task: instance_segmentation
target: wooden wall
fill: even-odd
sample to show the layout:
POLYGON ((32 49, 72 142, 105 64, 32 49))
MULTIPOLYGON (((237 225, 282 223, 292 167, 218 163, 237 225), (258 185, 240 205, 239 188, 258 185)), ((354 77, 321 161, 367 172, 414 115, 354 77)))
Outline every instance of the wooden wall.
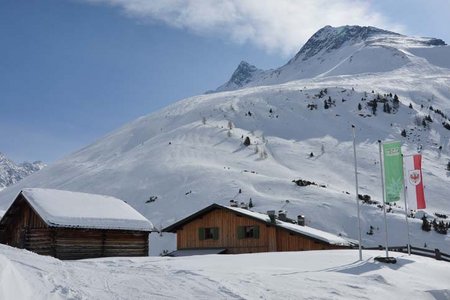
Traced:
POLYGON ((148 256, 148 232, 134 231, 68 228, 48 227, 46 223, 39 217, 24 199, 17 199, 13 205, 6 219, 2 219, 2 234, 0 237, 0 242, 9 245, 20 248, 24 248, 42 255, 50 255, 60 259, 77 259, 114 256, 148 256))
POLYGON ((49 255, 63 260, 101 257, 120 256, 148 256, 148 233, 142 232, 111 230, 80 229, 58 228, 51 228, 49 229, 31 229, 27 231, 25 244, 24 248, 42 255, 49 255))
POLYGON ((304 236, 289 232, 280 228, 276 228, 277 251, 296 251, 317 250, 334 249, 339 247, 304 236))
POLYGON ((148 232, 112 230, 78 229, 58 228, 54 228, 51 233, 53 235, 52 239, 54 256, 60 259, 76 259, 100 257, 119 256, 148 256, 148 232))
POLYGON ((249 217, 243 216, 225 209, 216 209, 198 218, 193 220, 186 224, 181 228, 177 230, 177 249, 226 248, 228 253, 236 254, 241 253, 289 251, 318 250, 344 248, 339 246, 330 245, 324 242, 298 234, 292 233, 286 230, 249 217), (259 239, 254 238, 238 239, 237 234, 237 230, 238 226, 251 226, 254 225, 259 225, 259 239), (200 240, 199 237, 198 229, 204 227, 219 227, 219 238, 216 240, 211 239, 205 240, 200 240))
POLYGON ((28 229, 25 235, 25 239, 24 248, 26 249, 42 255, 49 255, 54 256, 54 252, 52 246, 52 240, 51 231, 47 228, 40 229, 39 227, 34 229, 28 229))
POLYGON ((228 253, 246 253, 261 252, 276 251, 275 238, 275 227, 254 219, 238 215, 237 213, 222 209, 216 209, 184 225, 182 229, 177 230, 177 249, 213 248, 226 248, 228 253), (255 225, 259 226, 259 239, 254 238, 238 239, 237 234, 237 230, 238 226, 253 226, 255 225), (200 227, 219 227, 219 238, 216 240, 200 240, 198 230, 200 227))
POLYGON ((20 248, 24 248, 25 244, 25 235, 27 230, 31 228, 46 228, 47 226, 43 220, 39 217, 29 205, 23 197, 19 197, 13 204, 11 208, 7 211, 2 219, 2 228, 3 226, 2 234, 0 237, 0 242, 6 244, 16 247, 20 248))

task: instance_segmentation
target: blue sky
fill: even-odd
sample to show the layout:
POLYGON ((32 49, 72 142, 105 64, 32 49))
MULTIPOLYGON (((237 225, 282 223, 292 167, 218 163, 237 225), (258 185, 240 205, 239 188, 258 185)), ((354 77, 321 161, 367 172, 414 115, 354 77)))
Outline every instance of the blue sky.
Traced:
POLYGON ((54 161, 94 141, 107 133, 140 116, 145 115, 176 101, 214 88, 226 81, 241 60, 246 60, 262 68, 273 68, 284 64, 316 30, 327 24, 335 25, 356 24, 373 25, 409 34, 439 37, 450 43, 449 20, 450 0, 372 1, 340 0, 324 8, 325 0, 305 1, 284 0, 260 2, 253 0, 243 1, 200 1, 74 0, 42 0, 38 1, 0 0, 0 151, 16 161, 35 160, 54 161))

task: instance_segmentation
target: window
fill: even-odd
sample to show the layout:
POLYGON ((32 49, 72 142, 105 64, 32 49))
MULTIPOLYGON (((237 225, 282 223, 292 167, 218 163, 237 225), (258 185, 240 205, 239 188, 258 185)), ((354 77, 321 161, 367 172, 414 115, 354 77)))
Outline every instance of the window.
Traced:
POLYGON ((259 226, 238 226, 238 239, 242 239, 253 238, 258 239, 259 237, 259 226))
POLYGON ((199 228, 199 240, 218 240, 219 238, 219 228, 217 227, 209 227, 207 228, 199 228))

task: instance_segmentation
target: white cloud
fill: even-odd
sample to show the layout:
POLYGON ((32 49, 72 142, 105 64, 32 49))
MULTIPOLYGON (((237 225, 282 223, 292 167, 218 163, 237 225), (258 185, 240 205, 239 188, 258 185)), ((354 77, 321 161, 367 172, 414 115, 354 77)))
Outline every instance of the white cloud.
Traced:
POLYGON ((401 26, 390 22, 379 13, 373 10, 369 1, 354 0, 206 0, 83 0, 92 3, 108 4, 119 7, 129 16, 139 18, 143 20, 161 22, 173 27, 187 30, 199 35, 216 36, 239 43, 251 43, 270 52, 279 52, 284 55, 291 55, 297 51, 315 31, 326 25, 339 26, 348 24, 369 25, 391 30, 403 30, 401 26))

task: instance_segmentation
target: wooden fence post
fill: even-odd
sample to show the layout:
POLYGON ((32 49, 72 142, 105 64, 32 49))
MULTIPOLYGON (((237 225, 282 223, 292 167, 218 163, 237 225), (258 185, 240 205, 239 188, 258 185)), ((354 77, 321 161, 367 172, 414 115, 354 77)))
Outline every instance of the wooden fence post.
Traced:
POLYGON ((441 254, 439 249, 435 249, 435 259, 437 260, 441 260, 441 254))

